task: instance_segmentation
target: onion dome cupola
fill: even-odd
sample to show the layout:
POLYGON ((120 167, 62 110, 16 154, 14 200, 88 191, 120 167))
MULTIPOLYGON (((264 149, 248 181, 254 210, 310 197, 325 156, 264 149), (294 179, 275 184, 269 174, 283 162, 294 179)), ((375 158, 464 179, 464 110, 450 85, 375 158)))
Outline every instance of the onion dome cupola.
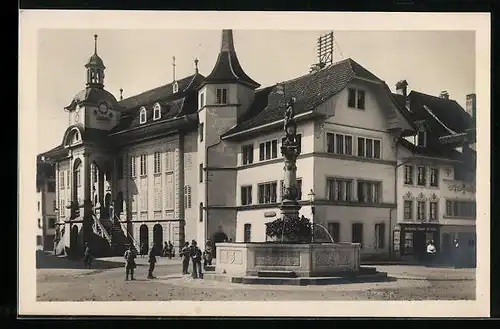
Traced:
POLYGON ((104 88, 104 74, 105 66, 102 59, 98 56, 97 51, 97 40, 98 36, 94 34, 95 44, 95 49, 94 53, 90 58, 85 67, 87 70, 87 87, 100 88, 104 88))
POLYGON ((220 52, 218 56, 217 61, 211 73, 206 78, 203 84, 216 83, 220 84, 225 83, 240 83, 252 88, 252 89, 256 89, 261 86, 246 74, 239 63, 235 49, 233 39, 233 30, 222 30, 222 39, 220 52))

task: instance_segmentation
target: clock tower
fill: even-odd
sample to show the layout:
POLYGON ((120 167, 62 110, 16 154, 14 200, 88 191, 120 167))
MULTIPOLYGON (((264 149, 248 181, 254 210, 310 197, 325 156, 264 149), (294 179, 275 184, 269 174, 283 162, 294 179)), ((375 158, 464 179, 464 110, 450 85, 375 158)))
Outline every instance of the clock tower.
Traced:
POLYGON ((72 101, 65 109, 69 114, 69 122, 70 126, 77 125, 85 129, 89 128, 103 130, 110 130, 119 122, 120 108, 116 99, 113 95, 104 89, 105 67, 104 63, 97 52, 97 40, 98 36, 94 34, 94 53, 89 59, 85 66, 86 72, 86 88, 76 94, 72 101))

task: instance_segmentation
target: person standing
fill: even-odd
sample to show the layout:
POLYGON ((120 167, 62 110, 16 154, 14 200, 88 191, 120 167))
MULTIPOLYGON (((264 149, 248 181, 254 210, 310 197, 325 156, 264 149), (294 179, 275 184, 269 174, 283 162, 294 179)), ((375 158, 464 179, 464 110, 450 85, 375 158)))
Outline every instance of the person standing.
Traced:
POLYGON ((167 243, 165 240, 164 245, 162 252, 162 257, 167 257, 169 253, 169 248, 168 241, 167 243))
POLYGON ((212 246, 211 241, 209 238, 206 242, 205 247, 203 254, 204 264, 204 268, 206 271, 207 266, 212 265, 212 246))
POLYGON ((156 260, 157 262, 155 254, 156 248, 157 247, 153 246, 150 251, 149 254, 149 260, 148 258, 149 266, 148 274, 147 278, 150 279, 152 279, 157 278, 153 276, 153 272, 155 268, 156 260))
POLYGON ((195 279, 202 279, 203 274, 202 273, 202 265, 201 263, 202 253, 199 247, 198 249, 197 242, 194 240, 192 240, 191 247, 191 257, 193 265, 192 273, 192 277, 195 279))
POLYGON ((58 234, 57 232, 54 238, 53 245, 53 252, 54 256, 57 256, 57 249, 60 239, 58 234))
POLYGON ((434 264, 436 251, 436 248, 434 244, 434 241, 429 241, 428 245, 427 246, 427 253, 428 259, 430 264, 434 264))
POLYGON ((189 274, 188 271, 190 255, 190 251, 189 242, 185 242, 185 244, 181 251, 182 263, 182 275, 189 274))
POLYGON ((92 267, 92 257, 89 245, 88 246, 88 242, 85 242, 84 247, 84 266, 89 269, 93 268, 92 267))
POLYGON ((130 244, 127 250, 124 255, 125 261, 126 275, 126 279, 124 280, 129 280, 129 274, 131 279, 131 280, 135 280, 134 275, 134 269, 136 268, 135 257, 136 259, 136 254, 133 249, 131 245, 130 244))
POLYGON ((169 241, 168 243, 169 249, 169 259, 172 259, 172 257, 175 257, 175 252, 173 244, 169 241))

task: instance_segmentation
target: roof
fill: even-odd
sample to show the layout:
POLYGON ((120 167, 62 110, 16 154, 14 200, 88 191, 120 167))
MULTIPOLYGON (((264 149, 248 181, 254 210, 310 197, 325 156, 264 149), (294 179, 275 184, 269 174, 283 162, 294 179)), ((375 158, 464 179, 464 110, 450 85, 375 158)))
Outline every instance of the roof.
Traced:
POLYGON ((462 154, 451 147, 441 146, 434 144, 429 144, 424 147, 417 146, 403 138, 399 138, 399 143, 413 154, 417 156, 431 157, 436 158, 441 158, 459 161, 462 161, 462 154))
MULTIPOLYGON (((408 96, 410 112, 410 116, 414 122, 424 120, 429 128, 436 137, 441 137, 456 133, 463 133, 474 126, 472 119, 468 113, 454 100, 438 97, 412 90, 408 96)), ((406 101, 402 95, 397 94, 393 94, 395 99, 404 106, 406 101)))
POLYGON ((97 105, 99 103, 103 101, 108 103, 112 107, 117 107, 118 103, 114 95, 102 88, 96 87, 87 87, 76 94, 69 105, 65 107, 66 109, 73 110, 77 104, 85 103, 89 103, 97 105))
POLYGON ((210 83, 241 83, 249 86, 254 89, 259 87, 260 85, 246 74, 239 63, 234 46, 232 30, 223 30, 222 33, 221 49, 216 62, 212 71, 207 77, 203 83, 203 84, 210 83))
MULTIPOLYGON (((345 88, 348 82, 357 77, 371 80, 382 83, 385 83, 352 59, 349 58, 344 60, 337 62, 318 71, 304 75, 298 78, 281 83, 287 98, 293 97, 296 99, 295 106, 295 115, 308 112, 329 98, 335 95, 345 88)), ((284 98, 283 94, 279 92, 276 85, 256 91, 255 99, 248 112, 248 114, 242 117, 239 124, 224 134, 225 136, 263 125, 283 119, 283 107, 284 98)))
POLYGON ((89 60, 85 66, 87 68, 93 66, 102 67, 104 70, 105 66, 102 59, 96 54, 98 53, 94 53, 89 59, 89 60))
MULTIPOLYGON (((164 100, 174 95, 173 91, 173 87, 174 81, 165 85, 160 86, 150 90, 146 91, 134 96, 126 98, 118 102, 119 105, 124 108, 125 111, 131 111, 136 110, 142 106, 154 105, 154 103, 164 100)), ((194 74, 176 81, 178 85, 179 92, 185 91, 187 89, 196 88, 205 78, 204 76, 198 73, 194 74)))

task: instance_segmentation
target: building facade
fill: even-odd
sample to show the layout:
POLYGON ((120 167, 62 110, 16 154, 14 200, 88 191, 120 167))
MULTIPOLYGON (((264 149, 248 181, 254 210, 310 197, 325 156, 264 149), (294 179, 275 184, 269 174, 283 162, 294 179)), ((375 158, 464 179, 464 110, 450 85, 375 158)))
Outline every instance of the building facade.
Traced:
POLYGON ((315 237, 318 241, 357 242, 362 243, 362 257, 387 258, 391 250, 392 229, 399 221, 398 177, 400 140, 416 133, 416 121, 384 82, 352 59, 346 59, 292 80, 263 88, 246 74, 238 61, 231 30, 223 30, 221 48, 213 69, 207 77, 198 72, 197 61, 192 75, 129 98, 118 100, 104 88, 104 63, 95 50, 87 65, 87 85, 66 108, 71 122, 60 145, 44 154, 56 164, 57 178, 56 194, 59 207, 59 224, 64 227, 62 239, 69 249, 80 250, 84 241, 115 250, 128 243, 149 248, 170 241, 177 247, 192 239, 203 241, 210 237, 217 243, 226 238, 238 242, 260 242, 266 240, 265 223, 280 216, 279 204, 281 200, 283 179, 283 162, 281 154, 283 117, 286 99, 296 98, 294 109, 297 122, 301 153, 297 161, 301 213, 316 224, 315 237))
POLYGON ((57 215, 56 189, 55 186, 55 172, 54 167, 46 162, 41 157, 37 157, 37 227, 36 242, 37 248, 48 250, 52 250, 56 231, 57 215))

